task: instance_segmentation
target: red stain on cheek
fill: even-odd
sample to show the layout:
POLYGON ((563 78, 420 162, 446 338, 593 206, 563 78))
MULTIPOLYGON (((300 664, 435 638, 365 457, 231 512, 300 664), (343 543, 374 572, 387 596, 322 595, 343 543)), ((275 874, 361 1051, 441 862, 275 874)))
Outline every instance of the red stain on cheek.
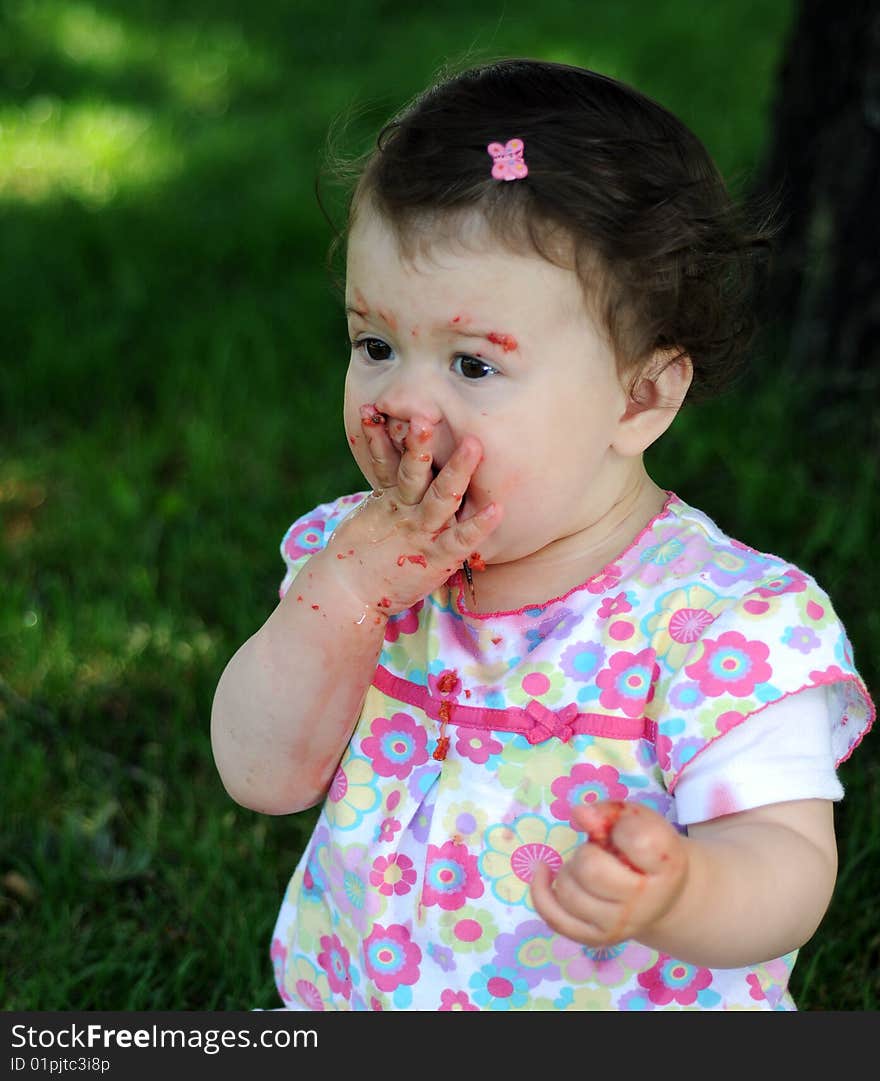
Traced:
POLYGON ((513 335, 494 332, 490 332, 487 336, 489 341, 493 343, 501 346, 505 353, 517 349, 518 345, 517 341, 513 335))

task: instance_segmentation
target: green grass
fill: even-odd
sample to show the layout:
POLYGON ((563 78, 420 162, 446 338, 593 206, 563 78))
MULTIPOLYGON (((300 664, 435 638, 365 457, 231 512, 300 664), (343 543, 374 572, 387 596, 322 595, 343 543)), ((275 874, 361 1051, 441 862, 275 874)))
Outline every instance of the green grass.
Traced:
MULTIPOLYGON (((444 4, 441 14, 369 0, 337 5, 148 0, 11 0, 0 15, 0 317, 6 346, 0 392, 0 770, 0 1005, 6 1009, 228 1009, 275 1005, 267 945, 277 906, 315 813, 272 819, 239 809, 225 796, 212 764, 207 725, 214 686, 228 657, 274 606, 282 566, 276 549, 286 525, 305 508, 361 485, 339 424, 345 326, 322 265, 329 234, 312 192, 326 126, 353 102, 360 108, 349 129, 350 150, 361 149, 379 124, 446 62, 517 54, 584 63, 634 83, 679 113, 702 137, 728 176, 747 178, 760 160, 775 71, 792 9, 788 3, 574 3, 444 4)), ((650 457, 654 475, 745 541, 801 563, 832 593, 869 684, 877 688, 878 574, 867 558, 877 521, 876 470, 864 452, 868 420, 816 409, 808 382, 764 370, 734 396, 685 412, 650 457)), ((804 1009, 878 1008, 878 756, 870 739, 842 770, 848 797, 838 809, 842 873, 832 907, 796 970, 793 987, 804 1009)))

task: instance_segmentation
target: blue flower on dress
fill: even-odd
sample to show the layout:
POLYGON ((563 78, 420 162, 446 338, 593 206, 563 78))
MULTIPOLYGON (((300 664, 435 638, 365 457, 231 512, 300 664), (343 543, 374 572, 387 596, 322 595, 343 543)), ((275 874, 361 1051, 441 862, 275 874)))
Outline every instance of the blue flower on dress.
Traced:
POLYGON ((472 990, 473 1001, 482 1007, 495 1011, 505 1011, 525 1007, 529 997, 528 981, 513 967, 500 967, 488 963, 471 976, 469 985, 472 990))
POLYGON ((592 682, 605 660, 606 650, 599 642, 591 641, 577 642, 565 649, 560 658, 560 665, 564 673, 572 679, 581 682, 592 682))

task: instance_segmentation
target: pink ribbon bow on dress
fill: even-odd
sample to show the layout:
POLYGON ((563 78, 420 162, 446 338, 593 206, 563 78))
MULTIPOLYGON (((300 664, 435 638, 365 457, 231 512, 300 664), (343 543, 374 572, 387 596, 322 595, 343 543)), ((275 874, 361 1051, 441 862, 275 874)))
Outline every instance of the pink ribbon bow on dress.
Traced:
POLYGON ((534 744, 544 741, 554 736, 558 737, 562 742, 568 742, 574 733, 573 723, 579 713, 577 703, 572 703, 558 711, 552 711, 539 702, 533 699, 525 708, 525 712, 532 720, 532 726, 525 734, 529 743, 534 744))

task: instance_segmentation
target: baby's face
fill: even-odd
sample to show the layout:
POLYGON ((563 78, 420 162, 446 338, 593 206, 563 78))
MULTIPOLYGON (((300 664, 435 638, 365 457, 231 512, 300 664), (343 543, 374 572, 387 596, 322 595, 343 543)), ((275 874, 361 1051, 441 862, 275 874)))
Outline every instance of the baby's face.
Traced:
POLYGON ((413 264, 403 261, 392 232, 382 219, 364 211, 349 238, 346 299, 350 337, 360 344, 352 348, 345 389, 344 422, 353 455, 371 486, 378 487, 361 430, 360 406, 370 403, 387 416, 389 435, 400 445, 413 416, 429 421, 433 429, 428 447, 438 468, 443 466, 465 434, 481 440, 484 455, 465 496, 462 513, 468 516, 492 501, 504 505, 502 525, 484 542, 480 553, 487 562, 518 560, 590 524, 596 505, 604 505, 620 473, 620 456, 614 443, 627 402, 610 346, 586 311, 577 275, 534 255, 513 255, 485 238, 478 250, 444 247, 413 264))

